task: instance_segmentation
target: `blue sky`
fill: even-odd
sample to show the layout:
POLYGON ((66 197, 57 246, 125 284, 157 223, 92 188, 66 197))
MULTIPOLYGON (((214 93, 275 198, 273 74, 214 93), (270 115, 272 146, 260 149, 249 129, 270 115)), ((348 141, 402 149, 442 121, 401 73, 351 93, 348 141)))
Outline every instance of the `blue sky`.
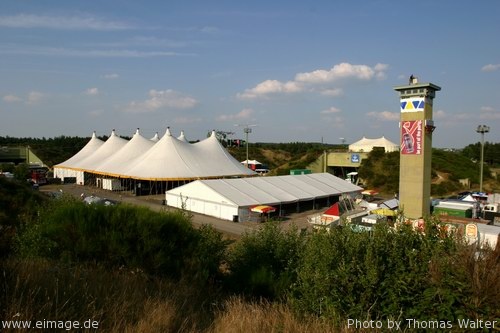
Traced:
POLYGON ((421 82, 430 82, 442 87, 434 102, 434 120, 437 127, 433 137, 435 147, 462 147, 481 140, 475 130, 479 124, 488 124, 492 130, 484 138, 491 142, 500 142, 500 1, 388 1, 128 1, 20 1, 2 0, 0 7, 0 136, 56 137, 61 135, 88 136, 95 130, 100 135, 108 135, 113 128, 121 135, 132 135, 138 126, 145 137, 164 132, 168 125, 177 136, 183 129, 188 139, 203 139, 211 129, 236 132, 235 137, 243 138, 244 125, 256 125, 250 135, 250 142, 315 142, 340 143, 342 137, 350 144, 364 137, 373 138, 384 136, 395 142, 399 141, 399 97, 392 87, 407 84, 409 75, 415 74, 421 82))

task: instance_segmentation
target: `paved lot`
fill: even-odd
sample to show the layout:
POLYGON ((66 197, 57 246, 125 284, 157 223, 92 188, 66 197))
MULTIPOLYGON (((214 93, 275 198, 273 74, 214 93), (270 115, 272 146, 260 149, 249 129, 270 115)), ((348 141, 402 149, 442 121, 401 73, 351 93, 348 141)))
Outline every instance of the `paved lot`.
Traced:
MULTIPOLYGON (((84 186, 73 184, 66 184, 62 185, 45 185, 40 188, 41 191, 52 192, 61 192, 80 198, 83 192, 84 196, 92 195, 134 205, 144 206, 156 211, 163 211, 176 210, 176 208, 163 205, 164 195, 139 196, 135 196, 127 192, 113 192, 92 187, 84 186)), ((261 227, 263 223, 251 222, 235 223, 230 221, 218 219, 214 217, 193 213, 189 212, 192 216, 192 220, 195 225, 209 224, 229 237, 238 237, 247 231, 251 231, 261 227)), ((289 215, 285 221, 281 222, 282 228, 289 228, 293 225, 300 229, 309 228, 306 218, 309 215, 326 209, 322 209, 317 211, 310 211, 289 215)))

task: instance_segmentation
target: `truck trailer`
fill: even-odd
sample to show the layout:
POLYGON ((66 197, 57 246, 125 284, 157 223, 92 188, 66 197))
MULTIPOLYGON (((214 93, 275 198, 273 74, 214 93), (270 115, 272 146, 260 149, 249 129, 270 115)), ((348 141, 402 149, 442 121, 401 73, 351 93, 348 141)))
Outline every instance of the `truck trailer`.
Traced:
POLYGON ((440 204, 434 207, 434 209, 433 214, 439 216, 448 216, 459 217, 472 218, 473 214, 473 212, 472 208, 468 207, 453 207, 443 206, 440 204))

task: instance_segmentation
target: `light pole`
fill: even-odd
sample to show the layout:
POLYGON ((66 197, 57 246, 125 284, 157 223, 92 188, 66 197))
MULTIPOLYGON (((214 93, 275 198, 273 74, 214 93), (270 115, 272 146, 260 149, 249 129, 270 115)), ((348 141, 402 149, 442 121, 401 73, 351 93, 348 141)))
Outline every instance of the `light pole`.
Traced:
POLYGON ((338 139, 342 140, 341 141, 341 148, 344 148, 344 143, 345 145, 346 139, 342 137, 338 139))
POLYGON ((258 125, 239 124, 234 125, 237 126, 244 126, 245 139, 246 143, 246 158, 245 165, 248 169, 249 153, 249 146, 248 141, 249 133, 253 132, 252 131, 251 127, 254 127, 258 125))
POLYGON ((484 154, 484 134, 489 132, 490 128, 489 126, 483 125, 479 125, 475 131, 481 134, 481 153, 480 160, 481 158, 480 171, 480 187, 479 192, 482 192, 483 184, 483 174, 484 154))

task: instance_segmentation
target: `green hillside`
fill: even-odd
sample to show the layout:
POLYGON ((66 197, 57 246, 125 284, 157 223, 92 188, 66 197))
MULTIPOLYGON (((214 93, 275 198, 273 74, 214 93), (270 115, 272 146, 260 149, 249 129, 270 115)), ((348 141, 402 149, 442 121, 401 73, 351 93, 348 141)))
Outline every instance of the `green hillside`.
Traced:
MULTIPOLYGON (((479 164, 460 152, 437 149, 433 149, 432 166, 431 176, 432 176, 431 194, 435 196, 441 196, 462 191, 479 188, 479 164), (467 178, 470 183, 470 188, 461 184, 460 180, 466 180, 467 178)), ((359 175, 364 181, 367 187, 376 188, 381 192, 390 193, 395 193, 399 191, 399 152, 385 153, 375 148, 369 155, 368 159, 363 160, 359 171, 359 175)), ((485 164, 484 171, 483 186, 485 191, 491 192, 500 190, 500 184, 497 178, 493 177, 489 167, 485 164)))

